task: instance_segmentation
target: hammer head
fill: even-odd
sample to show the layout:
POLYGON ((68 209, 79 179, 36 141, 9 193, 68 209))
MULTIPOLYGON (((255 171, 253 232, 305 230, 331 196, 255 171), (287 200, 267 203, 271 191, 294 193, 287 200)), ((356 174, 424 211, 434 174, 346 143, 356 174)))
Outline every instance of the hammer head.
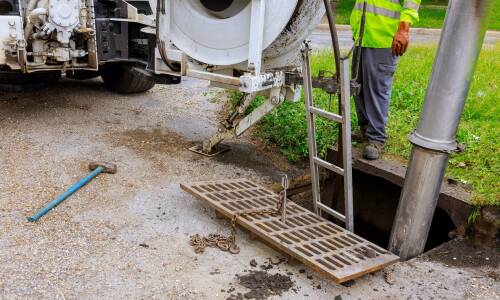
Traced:
POLYGON ((90 171, 92 171, 99 167, 101 167, 104 169, 103 173, 107 173, 114 174, 117 172, 117 167, 115 164, 104 162, 91 162, 90 161, 89 166, 90 171))

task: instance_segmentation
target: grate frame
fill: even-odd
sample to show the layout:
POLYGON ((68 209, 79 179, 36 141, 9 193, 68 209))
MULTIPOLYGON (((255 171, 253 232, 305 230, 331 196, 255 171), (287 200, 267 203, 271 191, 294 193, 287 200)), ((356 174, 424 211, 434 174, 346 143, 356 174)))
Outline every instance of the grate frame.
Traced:
MULTIPOLYGON (((399 257, 384 249, 321 217, 291 201, 287 201, 287 216, 285 224, 281 221, 280 216, 250 216, 246 215, 238 218, 238 225, 249 231, 256 237, 275 249, 282 252, 299 261, 336 283, 342 283, 379 270, 398 261, 399 257)), ((220 214, 227 218, 231 218, 236 213, 240 213, 258 209, 275 208, 279 198, 278 194, 245 178, 215 181, 207 181, 185 184, 181 184, 181 188, 198 199, 207 203, 220 214)))

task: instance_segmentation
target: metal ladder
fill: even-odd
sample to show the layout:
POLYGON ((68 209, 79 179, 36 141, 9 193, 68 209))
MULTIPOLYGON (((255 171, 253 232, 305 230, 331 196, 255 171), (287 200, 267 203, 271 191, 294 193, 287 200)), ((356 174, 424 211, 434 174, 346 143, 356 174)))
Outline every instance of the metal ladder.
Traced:
POLYGON ((340 87, 341 115, 335 114, 321 109, 314 106, 312 79, 310 60, 310 49, 308 44, 305 42, 302 51, 302 63, 303 81, 308 131, 308 136, 311 176, 313 196, 313 202, 315 213, 320 216, 325 212, 345 223, 346 230, 354 232, 353 211, 352 167, 351 127, 350 102, 350 81, 349 58, 340 58, 340 87), (345 164, 343 168, 322 159, 318 156, 316 136, 316 130, 314 120, 316 115, 338 123, 342 124, 343 163, 345 164), (339 175, 343 176, 343 180, 345 205, 345 214, 340 213, 327 206, 321 202, 319 166, 325 168, 339 175))

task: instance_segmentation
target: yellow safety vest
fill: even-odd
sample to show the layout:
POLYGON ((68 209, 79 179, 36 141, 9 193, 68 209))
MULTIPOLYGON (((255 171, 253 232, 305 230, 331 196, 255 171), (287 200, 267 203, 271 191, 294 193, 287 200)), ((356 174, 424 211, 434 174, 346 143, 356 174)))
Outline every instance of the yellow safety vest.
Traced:
POLYGON ((400 22, 407 22, 414 25, 419 19, 418 11, 421 0, 357 0, 354 8, 352 12, 350 21, 353 33, 354 39, 358 40, 360 32, 360 27, 363 11, 363 6, 365 1, 367 5, 366 10, 366 20, 362 47, 371 48, 391 48, 393 39, 398 28, 400 22))

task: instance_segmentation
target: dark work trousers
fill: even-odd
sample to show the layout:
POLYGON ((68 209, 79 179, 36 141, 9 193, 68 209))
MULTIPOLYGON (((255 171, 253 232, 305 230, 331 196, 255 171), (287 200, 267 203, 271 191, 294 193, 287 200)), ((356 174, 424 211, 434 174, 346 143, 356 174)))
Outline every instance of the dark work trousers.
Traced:
POLYGON ((374 48, 363 48, 361 50, 361 57, 359 67, 358 81, 361 85, 361 92, 355 99, 355 103, 358 119, 358 125, 366 130, 366 136, 369 141, 385 143, 387 139, 386 128, 390 103, 392 90, 393 76, 395 72, 398 60, 397 56, 393 55, 390 48, 384 48, 380 49, 374 48))

